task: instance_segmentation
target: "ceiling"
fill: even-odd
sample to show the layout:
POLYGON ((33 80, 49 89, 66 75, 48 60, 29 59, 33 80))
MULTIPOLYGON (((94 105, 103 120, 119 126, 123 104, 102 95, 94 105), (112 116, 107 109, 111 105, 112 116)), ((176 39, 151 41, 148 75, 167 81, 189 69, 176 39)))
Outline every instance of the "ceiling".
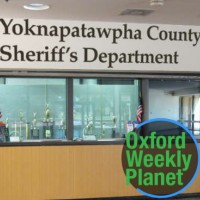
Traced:
POLYGON ((133 23, 168 24, 191 25, 200 25, 200 0, 164 0, 164 6, 150 6, 150 0, 6 0, 0 0, 0 18, 28 18, 45 19, 68 20, 95 21, 118 22, 133 23), (45 3, 50 5, 50 9, 42 11, 35 11, 25 10, 22 6, 28 3, 45 3), (136 15, 121 15, 121 13, 128 9, 150 10, 154 11, 149 14, 140 16, 136 15))

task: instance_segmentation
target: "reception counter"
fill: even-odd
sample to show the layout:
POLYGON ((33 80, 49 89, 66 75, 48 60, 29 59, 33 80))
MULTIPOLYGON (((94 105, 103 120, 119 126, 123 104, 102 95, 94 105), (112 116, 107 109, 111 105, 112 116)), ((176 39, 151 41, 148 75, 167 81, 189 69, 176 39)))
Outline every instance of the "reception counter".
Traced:
MULTIPOLYGON (((127 186, 121 162, 121 154, 124 142, 123 140, 109 141, 101 141, 49 141, 2 143, 0 149, 0 158, 1 162, 0 171, 0 175, 1 179, 0 184, 0 199, 5 200, 50 200, 92 198, 100 198, 141 196, 132 185, 127 186)), ((188 194, 199 193, 200 173, 193 184, 184 192, 188 194)))

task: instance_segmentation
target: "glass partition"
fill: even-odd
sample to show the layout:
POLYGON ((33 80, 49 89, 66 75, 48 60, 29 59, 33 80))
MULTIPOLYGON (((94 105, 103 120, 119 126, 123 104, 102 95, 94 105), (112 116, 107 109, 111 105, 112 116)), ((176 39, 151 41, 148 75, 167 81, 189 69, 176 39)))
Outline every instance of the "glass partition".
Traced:
POLYGON ((79 78, 73 79, 73 85, 68 87, 68 79, 64 78, 0 78, 0 142, 49 140, 62 139, 66 139, 67 134, 71 138, 76 138, 93 140, 115 138, 122 138, 127 132, 127 124, 136 124, 136 114, 139 100, 139 81, 131 79, 93 78, 95 79, 79 78), (72 105, 68 104, 68 94, 72 95, 73 101, 72 105), (68 125, 73 126, 73 132, 67 133, 68 125), (67 116, 67 113, 73 113, 73 116, 67 116), (66 112, 68 108, 70 112, 66 112), (71 125, 72 120, 67 119, 74 119, 71 125))
MULTIPOLYGON (((82 140, 98 140, 123 138, 127 132, 132 131, 144 117, 138 115, 139 106, 142 102, 140 80, 136 79, 102 78, 78 78, 70 79, 73 83, 68 84, 69 80, 66 78, 0 78, 0 142, 18 141, 47 140, 65 140, 67 137, 82 140), (67 133, 67 129, 70 125, 69 131, 71 132, 67 133), (137 117, 141 117, 140 121, 137 117)), ((200 80, 188 80, 150 79, 148 93, 145 97, 145 101, 148 106, 144 105, 142 112, 146 114, 144 119, 161 118, 167 118, 179 121, 193 132, 195 136, 200 137, 200 80)))
POLYGON ((0 84, 0 107, 1 117, 0 122, 1 120, 0 132, 1 140, 12 141, 21 141, 35 139, 62 139, 66 138, 66 79, 40 78, 2 78, 0 84))
POLYGON ((74 104, 73 108, 74 118, 74 138, 91 139, 98 139, 119 138, 124 137, 124 134, 127 133, 127 123, 131 121, 131 124, 136 118, 136 112, 138 104, 139 88, 139 80, 119 79, 78 79, 74 79, 74 104))

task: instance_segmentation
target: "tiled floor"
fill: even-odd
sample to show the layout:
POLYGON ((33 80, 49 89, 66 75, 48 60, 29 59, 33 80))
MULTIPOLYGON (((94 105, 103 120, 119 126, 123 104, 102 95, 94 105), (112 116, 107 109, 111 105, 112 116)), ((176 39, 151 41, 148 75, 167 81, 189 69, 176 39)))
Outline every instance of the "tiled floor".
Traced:
POLYGON ((187 197, 179 198, 181 197, 175 198, 170 198, 167 200, 200 200, 200 196, 198 197, 199 196, 195 197, 187 197))
MULTIPOLYGON (((151 197, 138 196, 140 197, 133 196, 135 197, 123 197, 107 198, 98 198, 94 200, 160 200, 160 199, 150 198, 151 197)), ((192 194, 192 196, 187 194, 185 195, 180 195, 170 198, 165 199, 161 199, 162 200, 200 200, 200 193, 195 193, 197 194, 192 194)), ((94 199, 83 199, 86 200, 92 200, 94 199)))
POLYGON ((200 197, 195 197, 197 198, 191 197, 193 198, 185 197, 187 198, 183 198, 173 199, 174 200, 200 200, 200 197))
POLYGON ((196 198, 185 198, 188 200, 200 200, 200 197, 196 198))
MULTIPOLYGON (((177 196, 172 198, 164 199, 161 200, 200 200, 200 193, 198 196, 197 194, 191 197, 189 195, 188 197, 186 196, 177 196)), ((139 200, 154 200, 152 198, 148 198, 142 197, 144 198, 139 198, 139 200)), ((135 200, 134 197, 132 200, 134 199, 135 200)))

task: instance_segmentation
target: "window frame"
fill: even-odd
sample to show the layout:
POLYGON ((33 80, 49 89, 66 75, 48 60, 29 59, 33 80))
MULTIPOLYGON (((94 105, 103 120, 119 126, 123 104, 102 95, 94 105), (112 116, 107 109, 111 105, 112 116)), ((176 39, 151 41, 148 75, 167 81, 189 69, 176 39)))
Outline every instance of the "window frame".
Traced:
MULTIPOLYGON (((159 80, 161 79, 178 80, 176 79, 183 80, 200 80, 200 73, 192 73, 188 74, 184 73, 157 72, 153 73, 148 73, 124 72, 115 72, 103 71, 99 72, 93 71, 84 71, 80 72, 76 71, 67 71, 61 70, 55 71, 39 70, 15 71, 8 71, 10 70, 4 71, 4 70, 0 72, 0 78, 65 78, 67 83, 66 94, 66 98, 67 102, 66 111, 67 137, 68 141, 73 139, 73 78, 113 78, 128 79, 126 78, 133 79, 137 79, 141 81, 141 93, 143 100, 144 111, 143 116, 143 121, 148 119, 149 108, 148 104, 149 92, 149 81, 155 79, 159 80)), ((200 139, 200 136, 194 136, 198 139, 200 139)))

